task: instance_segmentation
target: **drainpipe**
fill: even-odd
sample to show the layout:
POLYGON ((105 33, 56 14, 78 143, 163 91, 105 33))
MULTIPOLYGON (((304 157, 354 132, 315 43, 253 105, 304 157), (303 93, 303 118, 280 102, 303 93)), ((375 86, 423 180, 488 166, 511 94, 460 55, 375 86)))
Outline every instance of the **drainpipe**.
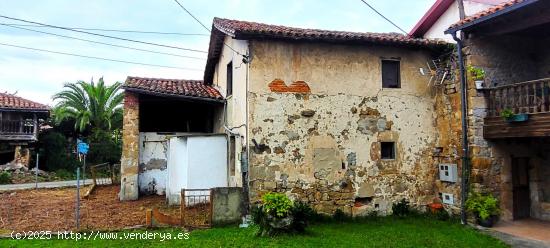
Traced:
POLYGON ((456 31, 451 34, 453 38, 457 43, 457 50, 459 66, 460 73, 461 89, 461 111, 462 133, 462 147, 463 151, 462 160, 462 169, 461 192, 461 220, 462 224, 467 224, 467 220, 465 208, 465 202, 467 199, 468 190, 469 170, 469 155, 468 132, 468 124, 467 101, 467 85, 466 81, 464 61, 462 53, 462 40, 457 37, 456 31))

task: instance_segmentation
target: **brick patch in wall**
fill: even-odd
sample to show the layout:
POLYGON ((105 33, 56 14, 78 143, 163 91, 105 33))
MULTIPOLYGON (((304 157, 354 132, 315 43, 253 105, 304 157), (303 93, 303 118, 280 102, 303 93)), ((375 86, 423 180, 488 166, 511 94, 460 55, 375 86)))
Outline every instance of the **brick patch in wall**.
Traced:
POLYGON ((293 93, 310 93, 311 91, 309 86, 306 82, 302 81, 296 81, 289 85, 291 86, 287 86, 284 81, 279 79, 275 79, 275 80, 268 84, 268 86, 272 92, 286 93, 284 92, 293 93))

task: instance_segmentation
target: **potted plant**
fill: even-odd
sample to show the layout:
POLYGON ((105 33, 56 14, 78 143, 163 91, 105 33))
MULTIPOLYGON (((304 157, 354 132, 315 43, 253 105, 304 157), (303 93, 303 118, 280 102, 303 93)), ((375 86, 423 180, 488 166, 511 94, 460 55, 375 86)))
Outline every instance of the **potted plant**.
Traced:
POLYGON ((474 214, 477 222, 480 226, 487 227, 492 227, 496 221, 497 218, 500 212, 499 203, 495 197, 490 194, 482 194, 474 192, 470 194, 468 200, 465 202, 466 208, 470 213, 474 214))
POLYGON ((476 87, 476 89, 482 89, 484 88, 484 84, 485 72, 482 68, 476 67, 474 67, 470 65, 467 69, 468 71, 471 75, 476 87))
POLYGON ((528 119, 528 114, 524 113, 515 114, 512 109, 508 108, 506 108, 502 110, 500 114, 507 122, 520 122, 527 121, 528 119))

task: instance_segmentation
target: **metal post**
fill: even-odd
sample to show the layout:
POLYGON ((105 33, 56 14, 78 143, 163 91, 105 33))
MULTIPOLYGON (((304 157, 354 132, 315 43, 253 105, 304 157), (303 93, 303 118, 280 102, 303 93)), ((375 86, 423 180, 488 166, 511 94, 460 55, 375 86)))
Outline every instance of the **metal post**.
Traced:
POLYGON ((84 154, 83 157, 84 157, 83 160, 83 174, 82 172, 83 176, 82 176, 83 178, 83 184, 85 184, 86 176, 85 177, 86 165, 86 154, 84 154))
POLYGON ((39 154, 37 151, 36 158, 35 174, 35 187, 37 190, 38 186, 38 177, 39 161, 39 154))
POLYGON ((77 168, 77 181, 76 204, 76 212, 75 216, 76 220, 76 227, 78 231, 80 226, 79 219, 79 214, 80 196, 80 168, 77 168))

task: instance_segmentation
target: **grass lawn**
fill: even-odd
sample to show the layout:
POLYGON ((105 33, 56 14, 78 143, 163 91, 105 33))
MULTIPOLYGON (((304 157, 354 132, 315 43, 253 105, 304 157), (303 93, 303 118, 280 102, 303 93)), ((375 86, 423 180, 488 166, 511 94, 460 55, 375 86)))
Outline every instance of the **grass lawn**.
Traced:
MULTIPOLYGON (((4 239, 0 240, 0 247, 151 247, 241 247, 390 247, 508 247, 504 244, 471 228, 462 226, 458 223, 441 221, 419 217, 413 217, 402 219, 390 217, 341 223, 340 222, 316 224, 312 225, 306 235, 284 235, 273 238, 265 237, 256 237, 254 228, 241 229, 234 227, 215 228, 207 230, 198 230, 190 232, 188 240, 178 240, 160 241, 158 237, 156 240, 97 240, 93 241, 55 240, 42 241, 32 240, 18 240, 4 239)), ((155 233, 170 233, 174 238, 182 231, 175 229, 156 229, 155 233)), ((129 234, 129 232, 122 232, 117 235, 129 234)), ((145 232, 145 230, 140 230, 135 232, 145 232)))

